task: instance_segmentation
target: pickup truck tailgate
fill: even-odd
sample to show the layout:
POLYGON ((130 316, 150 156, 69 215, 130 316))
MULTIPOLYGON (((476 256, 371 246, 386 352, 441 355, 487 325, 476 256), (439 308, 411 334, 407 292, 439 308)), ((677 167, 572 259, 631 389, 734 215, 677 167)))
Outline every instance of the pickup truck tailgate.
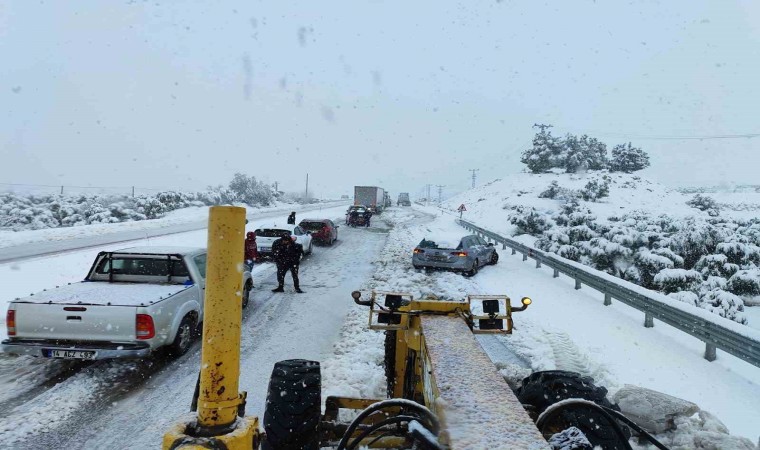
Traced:
POLYGON ((114 342, 135 340, 136 307, 128 306, 107 306, 95 305, 15 303, 16 331, 16 337, 32 339, 88 341, 107 341, 114 342))

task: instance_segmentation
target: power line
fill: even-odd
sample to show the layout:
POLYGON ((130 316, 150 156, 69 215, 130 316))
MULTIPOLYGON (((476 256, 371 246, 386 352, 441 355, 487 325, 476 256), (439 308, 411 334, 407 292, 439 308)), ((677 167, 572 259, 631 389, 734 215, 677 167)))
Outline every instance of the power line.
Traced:
POLYGON ((760 133, 723 134, 711 135, 670 135, 666 134, 662 135, 657 135, 637 134, 622 132, 609 132, 593 130, 586 130, 585 133, 592 133, 595 135, 602 137, 607 137, 646 140, 705 140, 728 139, 751 139, 760 136, 760 133))

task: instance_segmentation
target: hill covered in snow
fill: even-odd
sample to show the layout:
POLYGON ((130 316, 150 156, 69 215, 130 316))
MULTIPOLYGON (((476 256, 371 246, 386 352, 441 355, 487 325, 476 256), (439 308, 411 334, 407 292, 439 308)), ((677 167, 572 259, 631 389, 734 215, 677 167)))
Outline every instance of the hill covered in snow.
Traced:
POLYGON ((515 237, 525 243, 672 296, 679 300, 699 306, 740 323, 746 323, 745 304, 756 304, 760 299, 760 221, 757 217, 760 199, 746 193, 723 193, 716 199, 707 194, 682 193, 646 179, 639 175, 602 170, 576 173, 524 173, 491 182, 463 193, 442 204, 442 208, 454 211, 463 203, 467 209, 464 218, 498 233, 515 237))

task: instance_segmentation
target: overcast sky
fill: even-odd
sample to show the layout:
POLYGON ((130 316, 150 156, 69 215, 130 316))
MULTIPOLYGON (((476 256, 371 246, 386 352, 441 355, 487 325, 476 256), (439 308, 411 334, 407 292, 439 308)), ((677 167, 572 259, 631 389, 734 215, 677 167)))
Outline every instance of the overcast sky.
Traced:
POLYGON ((557 1, 542 3, 523 1, 289 1, 60 1, 0 0, 0 183, 92 185, 196 189, 228 182, 235 171, 242 171, 294 191, 302 188, 308 171, 311 189, 322 195, 350 193, 354 184, 381 185, 395 194, 403 190, 419 196, 425 183, 446 185, 449 194, 469 186, 469 168, 478 168, 481 182, 522 170, 519 154, 530 145, 534 122, 554 124, 557 132, 589 133, 612 145, 630 140, 649 152, 654 166, 645 175, 668 184, 760 183, 760 139, 644 140, 629 136, 697 136, 760 133, 760 3, 756 1, 557 1))

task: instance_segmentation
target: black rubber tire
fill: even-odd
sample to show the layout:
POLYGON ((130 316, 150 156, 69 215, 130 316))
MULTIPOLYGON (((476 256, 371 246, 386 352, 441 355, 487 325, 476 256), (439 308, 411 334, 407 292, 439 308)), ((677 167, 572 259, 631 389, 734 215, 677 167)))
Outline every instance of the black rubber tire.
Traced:
MULTIPOLYGON (((558 402, 572 398, 589 400, 599 405, 619 411, 619 407, 611 402, 606 398, 607 388, 595 386, 593 378, 573 372, 555 370, 549 371, 535 372, 523 380, 521 386, 515 392, 520 402, 525 405, 538 416, 550 406, 558 402)), ((600 413, 590 410, 579 409, 575 411, 569 410, 561 413, 560 420, 569 427, 574 426, 580 429, 586 436, 593 446, 599 446, 605 450, 621 450, 627 448, 619 440, 614 430, 610 427, 598 426, 609 423, 600 413)), ((630 437, 630 430, 621 424, 626 436, 630 437)))
POLYGON ((396 381, 395 370, 395 357, 397 338, 397 330, 386 330, 385 333, 384 360, 384 365, 386 380, 388 398, 393 398, 396 381))
POLYGON ((490 265, 495 265, 497 264, 499 259, 499 255, 497 251, 495 249, 492 254, 491 258, 489 262, 490 265))
POLYGON ((463 273, 464 276, 469 278, 474 276, 478 273, 479 269, 479 261, 480 260, 476 259, 473 264, 472 269, 464 272, 463 273))
POLYGON ((269 384, 263 422, 266 433, 267 447, 276 450, 289 450, 294 449, 319 450, 319 426, 321 410, 321 372, 319 362, 297 359, 277 362, 273 369, 269 384))
POLYGON ((183 317, 173 341, 169 346, 169 351, 172 356, 178 357, 183 355, 188 351, 192 344, 193 340, 196 335, 195 329, 196 325, 196 322, 192 314, 188 314, 183 317))
POLYGON ((251 280, 247 280, 242 293, 242 308, 244 309, 248 306, 249 302, 249 298, 252 290, 253 288, 253 283, 251 280))

